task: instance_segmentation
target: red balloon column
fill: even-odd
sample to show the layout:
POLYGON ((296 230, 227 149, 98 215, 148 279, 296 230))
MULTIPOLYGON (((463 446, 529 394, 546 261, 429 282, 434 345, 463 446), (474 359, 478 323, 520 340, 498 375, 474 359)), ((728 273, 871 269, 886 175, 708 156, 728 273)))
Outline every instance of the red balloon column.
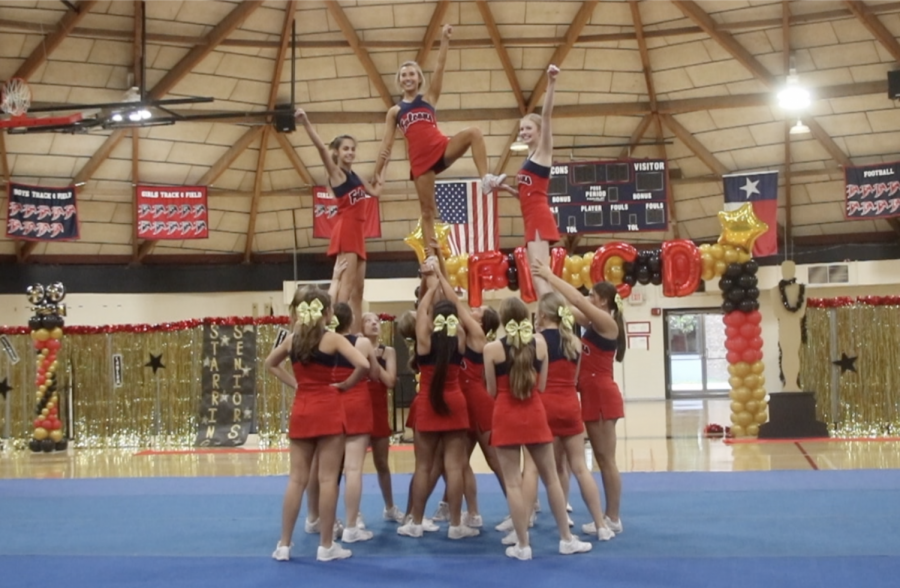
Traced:
POLYGON ((733 437, 758 436, 759 425, 766 422, 768 417, 765 385, 761 332, 761 315, 759 311, 757 280, 756 274, 758 267, 753 259, 744 263, 730 263, 719 283, 723 298, 722 308, 724 313, 726 358, 729 365, 732 431, 733 437))
POLYGON ((64 286, 58 282, 45 287, 40 284, 34 284, 27 289, 29 300, 34 306, 35 315, 29 320, 29 326, 37 355, 36 361, 35 398, 36 402, 35 409, 34 428, 29 447, 34 452, 48 452, 67 449, 67 441, 64 435, 60 409, 60 400, 58 388, 58 354, 62 345, 65 307, 61 302, 65 295, 64 286))

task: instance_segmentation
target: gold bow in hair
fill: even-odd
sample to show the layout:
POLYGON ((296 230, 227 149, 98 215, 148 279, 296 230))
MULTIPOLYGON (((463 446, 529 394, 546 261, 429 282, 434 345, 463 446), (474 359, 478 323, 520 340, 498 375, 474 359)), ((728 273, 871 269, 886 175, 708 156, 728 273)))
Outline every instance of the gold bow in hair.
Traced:
POLYGON ((615 297, 615 301, 616 307, 618 312, 623 312, 624 302, 623 298, 618 294, 617 293, 615 297))
POLYGON ((510 320, 505 326, 506 333, 511 345, 518 347, 522 345, 526 345, 530 343, 534 337, 533 325, 529 320, 525 319, 518 323, 514 320, 510 320))
POLYGON ((434 332, 439 332, 446 328, 448 336, 456 336, 457 332, 457 328, 459 324, 459 320, 456 316, 450 315, 446 317, 443 315, 439 315, 434 318, 433 324, 434 326, 434 332))
POLYGON ((303 302, 300 303, 297 308, 298 317, 302 325, 310 325, 315 323, 322 317, 323 305, 320 300, 314 299, 311 303, 303 302))
POLYGON ((488 342, 492 342, 496 340, 496 334, 497 336, 496 330, 489 330, 486 334, 486 339, 488 342))
POLYGON ((568 306, 560 306, 558 310, 558 315, 560 318, 560 324, 569 330, 572 330, 575 322, 574 316, 568 306))
POLYGON ((340 321, 336 315, 332 315, 332 317, 326 327, 327 330, 335 333, 340 324, 340 321))

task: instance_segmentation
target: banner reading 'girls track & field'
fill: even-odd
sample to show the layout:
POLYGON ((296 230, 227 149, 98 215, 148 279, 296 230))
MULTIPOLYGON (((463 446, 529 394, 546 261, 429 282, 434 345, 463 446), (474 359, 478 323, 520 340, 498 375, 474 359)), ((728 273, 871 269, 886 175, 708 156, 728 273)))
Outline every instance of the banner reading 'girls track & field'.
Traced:
POLYGON ((6 231, 6 236, 15 239, 37 241, 51 241, 74 240, 79 238, 79 227, 77 214, 75 186, 52 188, 10 183, 8 187, 8 205, 6 231))
MULTIPOLYGON (((331 192, 324 186, 314 186, 312 190, 313 196, 313 238, 330 239, 337 220, 338 206, 337 200, 331 192)), ((362 206, 365 220, 364 227, 364 238, 381 238, 381 232, 379 202, 377 198, 368 196, 352 206, 362 206)))
POLYGON ((207 239, 209 234, 208 219, 207 186, 168 187, 158 186, 136 186, 138 238, 149 240, 166 240, 207 239))
POLYGON ((888 218, 900 216, 900 162, 892 162, 859 167, 845 167, 845 217, 849 219, 866 218, 888 218))

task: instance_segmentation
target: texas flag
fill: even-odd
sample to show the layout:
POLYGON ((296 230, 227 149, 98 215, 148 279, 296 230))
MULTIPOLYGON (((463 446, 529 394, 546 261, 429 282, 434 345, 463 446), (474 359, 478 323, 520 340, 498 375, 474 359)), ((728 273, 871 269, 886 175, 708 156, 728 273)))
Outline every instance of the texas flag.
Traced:
POLYGON ((757 257, 776 255, 778 251, 777 235, 778 171, 728 175, 723 176, 724 190, 724 208, 728 211, 736 210, 749 201, 756 216, 768 225, 768 231, 756 240, 752 253, 757 257))

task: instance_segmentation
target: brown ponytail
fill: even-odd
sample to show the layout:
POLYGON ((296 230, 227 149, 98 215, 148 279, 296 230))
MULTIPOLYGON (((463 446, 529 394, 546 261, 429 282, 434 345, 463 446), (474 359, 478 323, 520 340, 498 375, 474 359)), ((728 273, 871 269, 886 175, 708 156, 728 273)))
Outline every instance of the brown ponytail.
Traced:
MULTIPOLYGON (((525 343, 518 345, 507 345, 507 362, 511 392, 514 397, 521 400, 529 398, 537 382, 537 375, 534 365, 536 354, 535 347, 531 342, 525 343)), ((524 303, 517 297, 510 297, 503 301, 500 308, 500 319, 503 326, 507 325, 512 321, 519 323, 530 321, 528 310, 524 303)), ((510 338, 507 333, 507 342, 510 338)))
POLYGON ((616 361, 622 362, 624 358, 626 347, 626 337, 622 312, 618 309, 617 298, 618 293, 616 287, 611 282, 597 282, 593 288, 594 293, 601 299, 605 300, 609 312, 616 322, 618 327, 616 361))

